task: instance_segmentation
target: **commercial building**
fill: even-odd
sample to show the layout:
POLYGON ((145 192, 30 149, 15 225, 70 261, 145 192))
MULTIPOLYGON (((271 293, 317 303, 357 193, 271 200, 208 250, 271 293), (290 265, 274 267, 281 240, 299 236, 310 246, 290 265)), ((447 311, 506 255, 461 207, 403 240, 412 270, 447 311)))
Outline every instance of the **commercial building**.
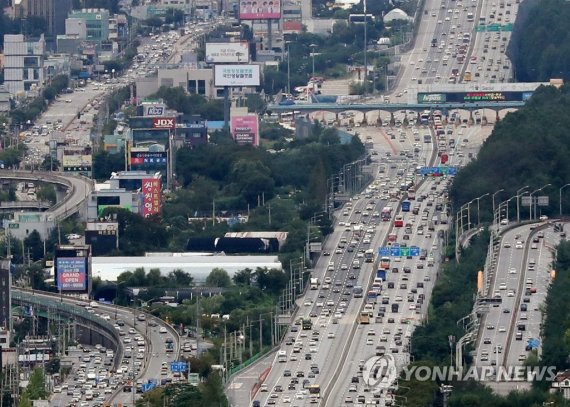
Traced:
POLYGON ((96 221, 101 218, 105 209, 109 207, 116 207, 126 209, 145 217, 159 213, 161 209, 162 193, 162 176, 160 172, 153 174, 149 174, 145 171, 124 171, 126 172, 113 173, 110 179, 104 183, 100 184, 96 184, 95 190, 90 196, 87 201, 87 221, 96 221))
POLYGON ((208 144, 208 133, 207 122, 199 116, 195 115, 180 115, 177 123, 176 132, 177 139, 182 139, 185 146, 194 147, 199 145, 208 144))
POLYGON ((93 256, 104 256, 118 249, 119 235, 117 221, 101 220, 103 221, 88 222, 86 223, 85 236, 85 243, 91 246, 91 251, 93 256))
POLYGON ((47 34, 52 37, 65 33, 65 20, 72 7, 72 0, 13 0, 14 14, 16 18, 25 18, 31 16, 43 18, 46 22, 47 30, 47 34))
POLYGON ((105 9, 83 9, 79 10, 74 10, 69 13, 69 18, 74 19, 81 19, 85 21, 86 31, 86 40, 95 42, 100 46, 103 42, 107 42, 109 38, 109 11, 105 9))
POLYGON ((9 220, 5 219, 3 225, 6 232, 9 236, 22 240, 29 236, 32 231, 37 230, 42 239, 47 239, 51 231, 55 226, 55 222, 51 214, 32 212, 14 212, 14 219, 9 220))
POLYGON ((10 93, 5 86, 1 85, 0 86, 0 113, 5 112, 9 112, 11 108, 11 97, 10 93))
POLYGON ((4 39, 4 84, 12 96, 31 91, 39 92, 43 85, 45 72, 44 71, 45 40, 43 35, 36 41, 26 40, 23 34, 5 34, 4 39))

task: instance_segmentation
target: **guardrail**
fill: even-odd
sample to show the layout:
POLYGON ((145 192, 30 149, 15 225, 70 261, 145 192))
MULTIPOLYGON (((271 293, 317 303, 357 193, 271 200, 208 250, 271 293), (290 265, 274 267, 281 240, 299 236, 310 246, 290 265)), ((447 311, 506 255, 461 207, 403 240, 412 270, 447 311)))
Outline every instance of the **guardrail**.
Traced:
POLYGON ((115 342, 117 349, 114 358, 114 367, 117 368, 120 362, 120 358, 118 356, 122 354, 122 345, 117 330, 108 322, 80 307, 71 305, 66 302, 60 302, 55 299, 51 299, 28 292, 24 292, 17 289, 12 289, 12 300, 18 302, 28 303, 55 310, 59 314, 66 314, 81 318, 97 326, 108 335, 111 340, 115 342))

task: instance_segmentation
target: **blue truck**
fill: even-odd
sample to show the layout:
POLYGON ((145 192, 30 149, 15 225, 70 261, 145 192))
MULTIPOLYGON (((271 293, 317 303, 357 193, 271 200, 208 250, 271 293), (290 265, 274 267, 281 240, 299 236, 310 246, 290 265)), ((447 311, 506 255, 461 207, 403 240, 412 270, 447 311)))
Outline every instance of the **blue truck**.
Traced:
POLYGON ((386 281, 386 270, 382 269, 378 270, 377 269, 376 278, 377 279, 382 279, 382 281, 386 281))

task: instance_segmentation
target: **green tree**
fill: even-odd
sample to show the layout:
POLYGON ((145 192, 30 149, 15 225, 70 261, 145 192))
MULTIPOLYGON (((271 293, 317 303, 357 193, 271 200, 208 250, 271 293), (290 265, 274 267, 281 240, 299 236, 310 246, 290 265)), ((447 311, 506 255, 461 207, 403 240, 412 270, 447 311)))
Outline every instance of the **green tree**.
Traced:
POLYGON ((221 287, 223 288, 231 286, 231 280, 228 274, 224 269, 218 268, 214 268, 209 274, 206 280, 206 285, 212 287, 221 287))

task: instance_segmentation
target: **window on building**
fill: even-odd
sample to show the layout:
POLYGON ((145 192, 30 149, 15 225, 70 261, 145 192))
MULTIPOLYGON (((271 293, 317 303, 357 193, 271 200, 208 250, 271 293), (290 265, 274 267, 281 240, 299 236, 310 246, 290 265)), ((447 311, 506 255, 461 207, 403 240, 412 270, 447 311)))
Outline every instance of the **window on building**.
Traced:
POLYGON ((29 79, 28 70, 29 69, 23 69, 23 71, 22 76, 23 80, 27 80, 29 79))
POLYGON ((224 90, 223 88, 219 88, 217 89, 216 90, 216 96, 219 97, 224 97, 224 90))
POLYGON ((195 93, 197 92, 196 83, 198 81, 194 80, 188 80, 188 92, 191 93, 195 93))
POLYGON ((24 57, 24 67, 27 68, 35 68, 39 67, 38 59, 40 58, 36 57, 24 57))
POLYGON ((34 69, 33 72, 33 79, 35 80, 39 80, 39 69, 34 69))
POLYGON ((198 80, 198 88, 197 93, 200 95, 205 96, 206 94, 206 81, 204 80, 198 80))

